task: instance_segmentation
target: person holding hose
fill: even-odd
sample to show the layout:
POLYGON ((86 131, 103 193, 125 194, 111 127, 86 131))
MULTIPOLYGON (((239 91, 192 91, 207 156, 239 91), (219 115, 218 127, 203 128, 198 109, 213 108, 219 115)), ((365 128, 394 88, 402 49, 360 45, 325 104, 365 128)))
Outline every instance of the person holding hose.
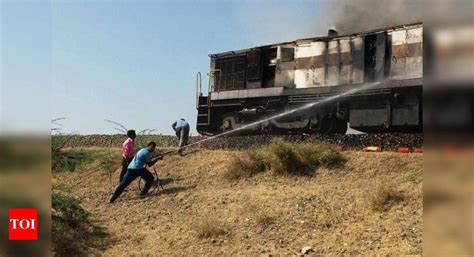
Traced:
POLYGON ((127 133, 127 138, 122 145, 122 167, 119 179, 119 182, 122 182, 124 176, 128 168, 129 163, 131 162, 134 156, 135 152, 135 142, 136 134, 135 130, 128 130, 127 133))
POLYGON ((172 125, 171 126, 175 132, 177 137, 178 137, 179 143, 179 148, 178 152, 182 157, 184 148, 187 144, 190 128, 189 123, 183 118, 182 118, 172 123, 172 125))
POLYGON ((152 185, 154 181, 154 176, 145 168, 145 164, 149 166, 153 166, 157 161, 163 159, 162 155, 152 158, 152 154, 155 150, 156 146, 156 142, 149 142, 146 147, 139 150, 133 159, 130 163, 122 181, 116 189, 111 198, 109 203, 113 203, 121 194, 128 185, 137 178, 139 177, 143 178, 146 182, 144 187, 140 193, 140 197, 145 197, 148 191, 152 185))

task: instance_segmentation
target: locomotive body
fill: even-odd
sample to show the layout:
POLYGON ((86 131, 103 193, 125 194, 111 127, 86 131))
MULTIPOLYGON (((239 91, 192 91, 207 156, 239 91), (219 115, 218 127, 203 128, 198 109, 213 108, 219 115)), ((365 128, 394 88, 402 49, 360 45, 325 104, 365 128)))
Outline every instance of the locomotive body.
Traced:
POLYGON ((330 98, 334 99, 275 119, 269 119, 250 128, 246 127, 246 132, 257 133, 282 133, 293 132, 316 133, 345 133, 348 126, 363 132, 386 132, 390 131, 419 132, 422 128, 423 27, 418 23, 354 34, 341 36, 331 29, 327 37, 311 38, 241 50, 210 55, 211 61, 209 76, 208 95, 202 95, 199 75, 197 82, 196 107, 198 111, 197 131, 202 134, 211 135, 238 128, 289 110, 330 98), (349 90, 355 92, 337 98, 337 96, 349 90))

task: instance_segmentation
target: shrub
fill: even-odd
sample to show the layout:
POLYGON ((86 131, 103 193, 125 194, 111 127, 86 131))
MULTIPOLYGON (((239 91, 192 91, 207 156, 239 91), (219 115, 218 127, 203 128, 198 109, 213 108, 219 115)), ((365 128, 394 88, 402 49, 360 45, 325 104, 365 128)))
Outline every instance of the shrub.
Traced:
POLYGON ((270 169, 276 174, 282 175, 299 174, 304 170, 305 166, 301 159, 298 155, 295 147, 296 145, 284 141, 283 139, 279 138, 272 140, 271 144, 267 146, 266 150, 269 154, 267 159, 269 164, 270 169))
POLYGON ((309 166, 316 168, 320 166, 320 161, 322 153, 320 148, 321 148, 319 144, 303 143, 305 144, 297 144, 297 148, 295 150, 297 151, 298 155, 298 156, 304 165, 309 166))
POLYGON ((53 191, 51 196, 52 204, 52 211, 51 215, 52 221, 52 246, 55 256, 71 256, 86 255, 87 248, 103 248, 108 242, 99 239, 107 237, 107 234, 99 227, 93 225, 90 219, 91 213, 82 208, 80 200, 68 194, 62 186, 53 185, 53 191))
POLYGON ((329 145, 316 142, 312 143, 289 143, 280 138, 275 138, 269 145, 260 147, 249 152, 245 152, 240 156, 236 156, 231 161, 231 165, 224 176, 229 179, 238 179, 251 176, 261 172, 270 170, 279 175, 311 175, 315 170, 321 166, 329 168, 336 168, 341 167, 345 164, 346 160, 342 154, 338 152, 329 145))
POLYGON ((52 192, 52 216, 53 222, 57 222, 67 224, 75 228, 79 226, 84 223, 88 223, 88 218, 90 217, 90 213, 83 209, 80 204, 79 200, 71 196, 64 193, 52 192))
POLYGON ((52 172, 55 173, 66 171, 75 171, 79 166, 83 164, 88 157, 88 155, 85 151, 69 150, 57 149, 52 151, 52 172))
POLYGON ((370 189, 367 193, 367 200, 369 205, 373 210, 378 211, 385 211, 389 209, 392 205, 405 200, 405 198, 402 192, 398 191, 393 185, 381 184, 377 184, 374 188, 370 189))
POLYGON ((328 149, 322 153, 319 160, 321 165, 328 168, 338 168, 343 167, 346 162, 347 161, 341 153, 336 151, 332 149, 328 149))

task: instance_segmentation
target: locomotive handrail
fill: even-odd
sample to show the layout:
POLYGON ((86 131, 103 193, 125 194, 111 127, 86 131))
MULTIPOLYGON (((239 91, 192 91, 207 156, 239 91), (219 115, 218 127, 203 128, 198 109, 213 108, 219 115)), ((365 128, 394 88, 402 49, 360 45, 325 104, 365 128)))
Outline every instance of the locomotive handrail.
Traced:
POLYGON ((196 109, 200 108, 199 107, 199 97, 202 96, 201 87, 201 73, 199 72, 197 72, 196 77, 196 109))

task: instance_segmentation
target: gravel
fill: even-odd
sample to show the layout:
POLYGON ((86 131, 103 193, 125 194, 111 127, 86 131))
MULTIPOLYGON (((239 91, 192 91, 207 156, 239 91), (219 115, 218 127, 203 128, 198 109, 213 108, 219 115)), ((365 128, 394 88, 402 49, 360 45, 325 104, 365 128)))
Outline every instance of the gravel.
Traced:
MULTIPOLYGON (((423 143, 423 134, 384 133, 378 134, 348 134, 344 135, 338 134, 323 134, 309 135, 305 134, 283 135, 279 136, 290 142, 315 142, 320 141, 343 147, 349 150, 360 150, 367 146, 378 146, 387 151, 395 151, 400 147, 406 147, 415 148, 422 147, 423 143)), ((228 136, 215 138, 196 145, 193 147, 216 150, 218 149, 229 150, 244 150, 253 147, 269 143, 276 135, 250 135, 246 136, 228 136)), ((121 145, 126 138, 124 135, 75 135, 68 140, 64 147, 121 147, 121 145)), ((143 146, 149 141, 155 141, 159 147, 177 147, 178 141, 175 136, 161 135, 148 135, 144 136, 139 136, 137 142, 137 146, 143 146)), ((190 137, 189 143, 193 143, 205 139, 205 137, 197 136, 190 137)), ((53 136, 53 140, 62 140, 61 137, 53 136)))

